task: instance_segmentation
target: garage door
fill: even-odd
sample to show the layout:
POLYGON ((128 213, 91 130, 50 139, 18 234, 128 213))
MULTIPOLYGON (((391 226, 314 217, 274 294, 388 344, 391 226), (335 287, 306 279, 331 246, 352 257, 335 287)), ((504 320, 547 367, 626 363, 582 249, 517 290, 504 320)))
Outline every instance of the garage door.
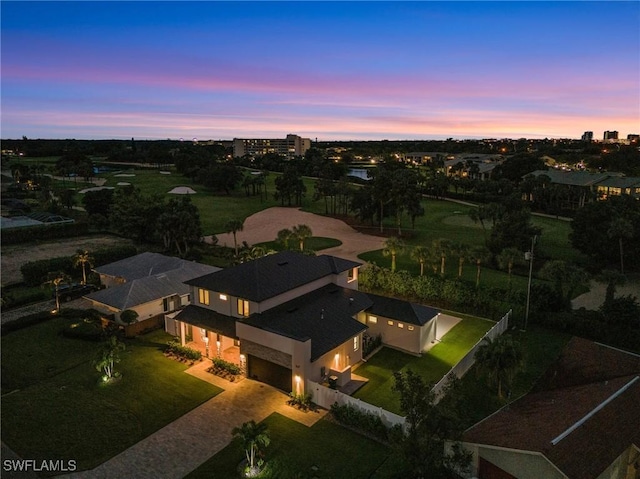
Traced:
POLYGON ((248 358, 248 376, 253 379, 263 382, 289 393, 292 387, 292 373, 291 369, 279 365, 255 356, 249 355, 248 358))

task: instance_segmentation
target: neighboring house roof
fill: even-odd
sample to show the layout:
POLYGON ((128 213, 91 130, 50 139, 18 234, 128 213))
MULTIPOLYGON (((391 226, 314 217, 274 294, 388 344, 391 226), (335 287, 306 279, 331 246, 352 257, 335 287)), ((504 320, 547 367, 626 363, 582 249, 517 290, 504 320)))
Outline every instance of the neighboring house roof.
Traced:
POLYGON ((369 313, 392 319, 403 321, 407 323, 422 326, 438 315, 440 310, 402 300, 366 293, 373 303, 366 311, 369 313))
POLYGON ((640 177, 609 177, 599 182, 598 182, 597 186, 604 186, 614 188, 623 188, 640 187, 640 177))
POLYGON ((568 171, 553 169, 547 170, 537 170, 527 174, 525 177, 531 175, 538 177, 538 176, 545 175, 549 177, 552 183, 574 186, 591 186, 615 175, 611 173, 593 173, 586 171, 568 171))
POLYGON ((157 253, 146 252, 93 269, 100 274, 115 277, 121 277, 128 281, 138 279, 155 275, 180 268, 184 263, 194 263, 179 258, 167 256, 157 253))
MULTIPOLYGON (((123 310, 176 294, 185 295, 190 292, 189 286, 184 282, 190 279, 219 270, 219 268, 194 262, 186 261, 173 258, 179 261, 171 263, 176 267, 171 270, 166 270, 154 275, 129 280, 124 284, 97 291, 86 296, 90 300, 104 304, 123 311, 123 310)), ((166 266, 169 262, 164 261, 160 258, 162 266, 166 266)), ((128 273, 136 272, 133 267, 128 273)), ((136 266, 142 264, 136 261, 136 266)))
POLYGON ((290 251, 285 251, 270 255, 188 281, 187 284, 230 295, 252 301, 259 302, 276 296, 331 274, 337 274, 361 265, 359 263, 327 255, 315 256, 310 256, 290 251))
POLYGON ((640 446, 640 384, 640 357, 593 343, 585 344, 584 340, 572 340, 565 349, 557 364, 543 377, 541 390, 525 395, 467 430, 462 438, 466 442, 541 453, 570 479, 583 479, 597 477, 633 444, 640 446))
POLYGON ((262 313, 253 315, 242 321, 252 326, 300 341, 311 340, 311 361, 315 361, 319 357, 367 329, 366 325, 353 318, 357 313, 371 306, 371 301, 367 295, 356 290, 338 287, 334 284, 330 284, 262 313))
POLYGON ((210 330, 228 337, 236 338, 236 318, 221 314, 209 309, 194 305, 188 305, 176 315, 174 319, 185 322, 192 325, 210 330))

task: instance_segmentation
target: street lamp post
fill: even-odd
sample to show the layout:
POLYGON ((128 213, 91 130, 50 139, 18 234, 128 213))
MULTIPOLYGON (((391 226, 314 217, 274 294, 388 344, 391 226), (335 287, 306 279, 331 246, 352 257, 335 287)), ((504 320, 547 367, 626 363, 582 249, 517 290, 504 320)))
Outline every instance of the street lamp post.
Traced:
POLYGON ((525 253, 525 259, 528 259, 530 263, 528 282, 527 294, 526 307, 524 327, 523 331, 526 331, 527 326, 528 322, 530 302, 530 298, 532 277, 532 271, 534 255, 534 249, 537 238, 537 235, 534 235, 532 239, 531 250, 525 253))

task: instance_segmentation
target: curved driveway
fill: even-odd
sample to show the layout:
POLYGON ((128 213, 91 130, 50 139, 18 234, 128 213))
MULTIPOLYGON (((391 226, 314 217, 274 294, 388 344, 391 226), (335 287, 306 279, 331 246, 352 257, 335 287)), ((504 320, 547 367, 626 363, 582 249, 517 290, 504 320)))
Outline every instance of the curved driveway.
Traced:
MULTIPOLYGON (((285 228, 291 228, 299 224, 307 224, 311 229, 314 236, 333 238, 340 240, 343 245, 323 250, 322 254, 328 254, 355 261, 359 261, 356 255, 369 251, 381 249, 385 238, 363 234, 354 229, 341 220, 305 212, 295 208, 273 207, 254 214, 245 219, 243 231, 236 233, 238 245, 245 241, 250 245, 275 240, 279 231, 285 228)), ((218 245, 232 247, 234 243, 232 234, 226 233, 217 235, 218 245)), ((211 242, 211 237, 207 237, 206 241, 211 242)))

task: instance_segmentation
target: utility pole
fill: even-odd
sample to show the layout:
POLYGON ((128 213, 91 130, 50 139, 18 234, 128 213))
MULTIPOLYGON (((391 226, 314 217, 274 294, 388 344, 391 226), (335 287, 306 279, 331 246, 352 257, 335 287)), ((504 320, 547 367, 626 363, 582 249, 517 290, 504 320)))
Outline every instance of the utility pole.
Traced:
POLYGON ((532 271, 534 255, 534 249, 537 238, 537 235, 534 235, 532 239, 531 250, 525 253, 525 259, 528 259, 530 263, 528 282, 527 295, 526 306, 525 319, 523 331, 526 331, 528 322, 530 302, 530 298, 532 277, 532 271))

